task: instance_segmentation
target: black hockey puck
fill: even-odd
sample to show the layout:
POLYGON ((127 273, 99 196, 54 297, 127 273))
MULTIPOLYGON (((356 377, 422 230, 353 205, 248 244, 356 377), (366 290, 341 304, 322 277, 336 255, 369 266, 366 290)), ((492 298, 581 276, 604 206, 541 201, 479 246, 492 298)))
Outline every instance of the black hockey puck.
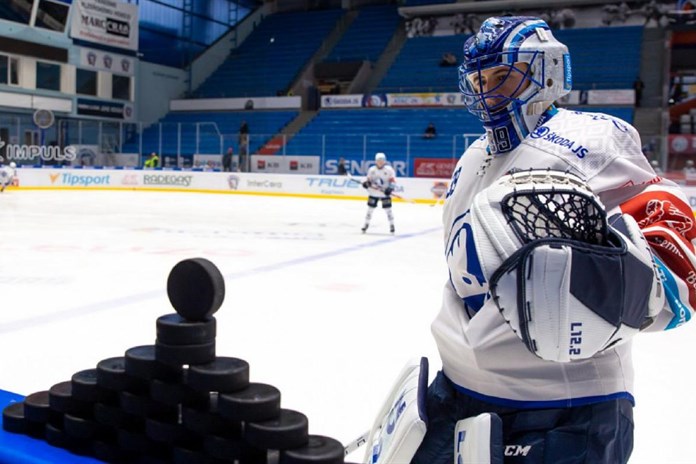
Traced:
POLYGON ((24 415, 26 419, 33 422, 37 422, 45 424, 49 422, 50 411, 49 400, 49 391, 41 391, 29 395, 24 398, 24 415))
POLYGON ((213 459, 202 451, 189 449, 179 446, 174 446, 172 449, 172 458, 174 464, 210 464, 213 459))
POLYGON ((67 448, 69 444, 65 434, 61 427, 55 426, 51 424, 45 424, 45 439, 47 443, 54 447, 67 448))
POLYGON ((279 458, 279 464, 344 464, 344 448, 342 444, 333 438, 316 435, 310 435, 308 439, 308 443, 303 447, 281 451, 279 458))
POLYGON ((125 357, 115 357, 102 360, 98 363, 96 368, 97 372, 97 384, 106 389, 119 392, 124 390, 135 391, 141 391, 145 389, 146 385, 143 381, 126 373, 125 368, 125 357))
POLYGON ((3 410, 3 430, 14 433, 25 434, 28 432, 28 425, 25 418, 24 407, 24 402, 14 402, 7 405, 3 410))
POLYGON ((163 315, 159 317, 156 322, 157 330, 157 340, 162 343, 174 345, 204 344, 215 341, 216 333, 216 319, 212 317, 197 321, 189 320, 184 318, 177 313, 163 315))
POLYGON ((209 435, 204 438, 204 448, 207 454, 215 458, 238 462, 242 462, 252 464, 266 464, 267 451, 253 446, 238 438, 229 438, 213 435, 209 435))
POLYGON ((49 405, 52 410, 57 412, 74 414, 82 417, 91 415, 93 406, 92 402, 77 400, 72 395, 72 381, 65 381, 53 385, 49 390, 49 405))
POLYGON ((175 421, 171 422, 147 418, 145 425, 146 436, 153 441, 165 443, 170 445, 183 439, 186 434, 186 429, 180 424, 175 421))
POLYGON ((208 407, 210 395, 207 393, 197 392, 186 385, 182 383, 171 383, 155 379, 150 384, 150 397, 155 401, 168 405, 184 405, 200 407, 208 407))
POLYGON ((155 401, 146 394, 142 395, 125 391, 119 392, 120 406, 121 410, 128 414, 144 417, 156 417, 174 421, 178 415, 178 408, 174 405, 170 405, 155 401))
POLYGON ((65 433, 62 427, 49 424, 46 424, 44 434, 46 442, 52 446, 67 449, 76 454, 88 456, 92 454, 92 443, 90 440, 78 439, 65 433))
POLYGON ((125 353, 125 370, 127 374, 146 380, 158 379, 168 381, 177 381, 181 379, 183 375, 183 369, 179 366, 171 366, 161 363, 156 360, 155 349, 155 345, 144 345, 130 348, 125 353))
POLYGON ((279 390, 275 387, 271 385, 259 383, 250 383, 248 387, 237 392, 229 393, 221 393, 218 397, 218 410, 221 415, 232 421, 261 421, 278 417, 280 410, 281 395, 279 390))
POLYGON ((135 454, 123 449, 116 445, 105 441, 97 440, 93 442, 92 447, 95 457, 102 461, 114 464, 122 464, 133 463, 136 459, 135 454))
POLYGON ((144 453, 156 446, 162 446, 160 445, 155 445, 155 443, 148 439, 145 433, 143 424, 143 430, 137 430, 117 429, 117 442, 120 447, 126 450, 133 451, 139 453, 144 453))
POLYGON ((77 399, 83 401, 94 402, 98 401, 103 402, 114 402, 117 398, 116 393, 105 389, 97 385, 97 369, 88 369, 78 372, 73 375, 71 379, 72 385, 72 396, 77 399))
POLYGON ((127 413, 119 407, 102 403, 94 403, 94 419, 99 423, 106 426, 118 429, 124 428, 127 429, 135 429, 139 427, 144 427, 144 418, 127 413))
POLYGON ((203 436, 212 434, 224 437, 232 437, 241 438, 242 422, 233 422, 219 415, 217 409, 218 395, 211 395, 209 408, 199 408, 188 406, 182 406, 181 411, 181 420, 184 426, 189 430, 203 436))
POLYGON ((187 383, 193 390, 204 391, 229 392, 239 391, 249 386, 249 364, 245 361, 237 358, 229 357, 216 357, 213 362, 205 364, 191 365, 188 372, 187 383))
POLYGON ((167 290, 169 299, 176 312, 186 319, 193 321, 201 321, 207 319, 218 310, 224 300, 225 290, 224 279, 218 268, 211 262, 204 258, 194 258, 184 260, 176 264, 170 272, 167 282, 167 290))
POLYGON ((211 342, 206 344, 190 345, 170 345, 161 343, 156 340, 155 349, 156 361, 172 366, 178 366, 211 363, 215 358, 215 342, 211 342))
POLYGON ((74 438, 81 440, 91 440, 99 436, 104 431, 104 426, 91 419, 76 416, 69 414, 65 414, 63 418, 63 429, 66 434, 74 438))
POLYGON ((305 415, 297 411, 286 409, 281 409, 279 417, 264 421, 246 423, 243 434, 244 440, 254 446, 259 448, 281 450, 305 446, 308 442, 308 421, 305 415))

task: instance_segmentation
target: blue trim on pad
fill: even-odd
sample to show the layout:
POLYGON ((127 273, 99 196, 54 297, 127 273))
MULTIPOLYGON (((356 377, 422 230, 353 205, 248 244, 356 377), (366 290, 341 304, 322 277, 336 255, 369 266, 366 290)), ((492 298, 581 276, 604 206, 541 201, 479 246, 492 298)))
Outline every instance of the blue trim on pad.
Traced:
POLYGON ((626 399, 630 401, 633 406, 635 406, 635 399, 629 392, 620 392, 608 395, 545 401, 522 401, 496 397, 486 395, 467 389, 456 384, 450 380, 451 383, 457 391, 481 401, 505 407, 520 409, 531 409, 560 408, 575 407, 621 399, 626 399))

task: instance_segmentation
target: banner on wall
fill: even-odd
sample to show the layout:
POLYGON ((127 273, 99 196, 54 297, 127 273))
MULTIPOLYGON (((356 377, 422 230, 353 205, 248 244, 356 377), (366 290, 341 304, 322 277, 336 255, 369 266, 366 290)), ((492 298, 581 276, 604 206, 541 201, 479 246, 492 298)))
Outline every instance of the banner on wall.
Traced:
POLYGON ((420 177, 443 178, 449 179, 451 176, 457 163, 457 159, 447 158, 416 158, 414 161, 414 177, 420 177))
POLYGON ((133 106, 129 104, 80 98, 77 98, 77 115, 92 116, 106 118, 128 120, 133 120, 133 106))
MULTIPOLYGON (((372 94, 326 95, 321 97, 321 108, 354 108, 367 107, 378 108, 391 107, 395 108, 406 107, 459 107, 464 106, 464 96, 457 92, 425 92, 421 93, 402 93, 372 94)), ((633 89, 614 89, 612 90, 596 90, 582 91, 574 90, 558 100, 560 105, 634 105, 635 93, 633 89)))
POLYGON ((289 156, 259 155, 251 155, 251 171, 263 173, 291 173, 318 174, 320 166, 320 157, 316 156, 289 156))
POLYGON ((409 93, 391 94, 387 94, 387 106, 392 107, 432 107, 455 106, 464 106, 462 93, 409 93))
POLYGON ((138 25, 139 19, 138 8, 136 4, 125 3, 119 0, 74 0, 73 5, 72 20, 70 34, 72 38, 114 47, 134 50, 138 50, 138 25))
POLYGON ((345 95, 325 95, 321 97, 321 108, 359 108, 363 106, 363 94, 347 94, 345 95))
POLYGON ((80 67, 96 71, 105 71, 123 75, 133 75, 135 66, 135 58, 94 49, 80 48, 80 67))

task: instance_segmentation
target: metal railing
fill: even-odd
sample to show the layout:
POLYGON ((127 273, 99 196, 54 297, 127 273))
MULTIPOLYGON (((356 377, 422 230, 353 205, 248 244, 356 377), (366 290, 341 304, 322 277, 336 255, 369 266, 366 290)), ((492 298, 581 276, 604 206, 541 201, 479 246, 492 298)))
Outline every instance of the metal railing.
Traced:
MULTIPOLYGON (((362 174, 372 162, 376 152, 384 152, 397 169, 400 176, 413 176, 416 165, 424 160, 456 160, 480 134, 440 134, 433 140, 424 140, 421 134, 404 134, 385 132, 353 134, 348 133, 296 134, 253 133, 249 135, 248 150, 244 148, 237 133, 224 133, 215 122, 188 122, 159 123, 146 127, 138 122, 60 119, 50 128, 42 130, 35 126, 30 115, 0 116, 0 155, 5 155, 9 145, 16 151, 32 146, 50 146, 63 148, 68 146, 87 147, 104 154, 104 166, 117 166, 120 158, 111 154, 131 154, 140 167, 149 153, 156 152, 161 158, 163 167, 191 168, 195 154, 222 156, 229 148, 233 148, 236 164, 240 154, 271 154, 279 156, 309 156, 318 157, 320 174, 332 174, 336 172, 337 160, 342 156, 353 174, 362 174)), ((644 141, 644 154, 665 172, 680 170, 686 161, 684 156, 668 156, 667 138, 656 136, 644 141)), ((39 160, 35 162, 23 161, 19 164, 56 164, 39 160)))

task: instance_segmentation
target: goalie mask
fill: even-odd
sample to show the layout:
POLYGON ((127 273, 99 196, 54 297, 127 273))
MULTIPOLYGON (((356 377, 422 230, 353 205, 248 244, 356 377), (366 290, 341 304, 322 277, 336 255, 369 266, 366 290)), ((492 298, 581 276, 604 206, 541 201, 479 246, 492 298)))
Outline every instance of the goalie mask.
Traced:
POLYGON ((662 286, 654 264, 651 251, 636 222, 630 215, 617 214, 609 218, 600 200, 580 178, 566 172, 546 170, 529 170, 505 176, 476 196, 472 208, 472 220, 478 257, 489 283, 490 294, 504 319, 532 353, 546 361, 565 362, 588 358, 628 340, 652 322, 664 304, 662 286))
POLYGON ((459 87, 464 97, 465 107, 482 122, 487 136, 491 153, 495 155, 507 153, 517 147, 521 142, 536 126, 542 114, 554 101, 570 92, 571 88, 570 58, 567 47, 554 38, 548 25, 542 19, 531 17, 492 17, 483 23, 478 33, 468 39, 464 45, 464 62, 459 69, 459 87))

